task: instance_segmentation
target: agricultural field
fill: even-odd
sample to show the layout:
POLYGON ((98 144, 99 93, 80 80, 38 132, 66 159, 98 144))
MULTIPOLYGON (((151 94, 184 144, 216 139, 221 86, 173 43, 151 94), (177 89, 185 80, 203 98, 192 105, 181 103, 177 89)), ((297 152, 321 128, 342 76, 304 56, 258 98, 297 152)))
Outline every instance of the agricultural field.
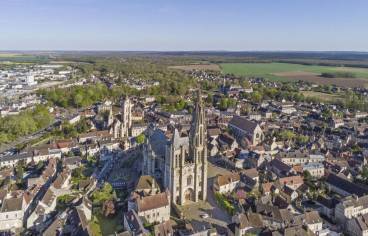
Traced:
POLYGON ((338 94, 330 94, 321 92, 311 91, 302 91, 301 93, 306 97, 316 98, 324 102, 335 102, 342 99, 342 96, 338 94))
POLYGON ((368 87, 368 69, 363 68, 343 67, 321 66, 307 65, 303 65, 287 63, 225 63, 219 65, 224 73, 230 73, 241 76, 262 77, 273 80, 280 81, 290 81, 301 80, 322 85, 333 84, 343 87, 368 87), (322 73, 334 74, 338 75, 343 74, 342 72, 351 74, 351 76, 347 78, 336 77, 332 78, 322 77, 322 73))
POLYGON ((41 55, 20 54, 16 53, 4 53, 0 52, 0 63, 20 63, 41 62, 43 63, 48 61, 48 60, 47 56, 41 55))
POLYGON ((219 65, 215 64, 190 64, 192 65, 188 65, 172 66, 168 67, 171 69, 178 69, 186 71, 198 70, 211 71, 220 71, 221 69, 219 65))

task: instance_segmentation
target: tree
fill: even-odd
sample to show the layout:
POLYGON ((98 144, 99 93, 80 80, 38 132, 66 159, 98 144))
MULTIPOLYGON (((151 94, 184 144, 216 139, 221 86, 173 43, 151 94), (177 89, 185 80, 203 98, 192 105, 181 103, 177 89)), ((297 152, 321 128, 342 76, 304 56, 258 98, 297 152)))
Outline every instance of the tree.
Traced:
POLYGON ((312 179, 312 176, 309 171, 308 172, 307 170, 303 172, 304 181, 310 183, 312 179))
POLYGON ((252 93, 251 98, 254 102, 261 102, 262 100, 262 94, 261 94, 257 91, 256 91, 252 93))
POLYGON ((284 141, 290 141, 294 139, 296 135, 293 131, 289 130, 284 130, 279 133, 278 134, 279 138, 284 141))
POLYGON ((362 179, 366 182, 368 182, 368 166, 366 165, 364 166, 363 167, 363 168, 361 172, 362 179))
POLYGON ((145 135, 143 134, 141 134, 137 136, 136 139, 137 143, 142 144, 144 143, 145 139, 145 135))
POLYGON ((298 135, 296 139, 299 144, 305 144, 309 141, 309 137, 304 135, 298 135))
POLYGON ((113 189, 111 185, 112 184, 107 183, 106 182, 102 188, 97 190, 94 192, 93 193, 91 197, 93 202, 96 204, 101 204, 106 201, 108 200, 112 200, 115 198, 115 194, 113 189))

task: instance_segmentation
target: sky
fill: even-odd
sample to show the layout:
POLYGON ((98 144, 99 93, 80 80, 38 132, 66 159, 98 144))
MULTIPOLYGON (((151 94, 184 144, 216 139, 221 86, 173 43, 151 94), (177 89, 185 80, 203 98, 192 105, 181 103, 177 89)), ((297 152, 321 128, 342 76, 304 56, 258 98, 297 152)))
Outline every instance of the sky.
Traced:
POLYGON ((0 50, 110 50, 133 51, 194 51, 209 50, 248 51, 368 51, 368 0, 362 0, 0 0, 0 50))

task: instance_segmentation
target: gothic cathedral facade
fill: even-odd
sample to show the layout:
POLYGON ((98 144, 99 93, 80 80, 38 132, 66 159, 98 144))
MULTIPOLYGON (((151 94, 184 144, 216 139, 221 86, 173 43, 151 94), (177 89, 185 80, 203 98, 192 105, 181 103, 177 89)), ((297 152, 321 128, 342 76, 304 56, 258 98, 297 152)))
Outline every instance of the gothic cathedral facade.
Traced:
MULTIPOLYGON (((192 202, 204 201, 207 197, 207 143, 206 120, 204 106, 201 97, 200 92, 198 92, 197 100, 195 105, 189 137, 181 137, 178 130, 175 128, 170 142, 164 142, 165 148, 165 152, 164 156, 153 152, 150 146, 150 135, 147 139, 146 146, 143 153, 144 157, 144 164, 143 173, 151 176, 159 177, 164 187, 170 190, 171 194, 171 202, 175 204, 182 205, 192 202)), ((151 141, 157 144, 157 134, 154 140, 151 141)))

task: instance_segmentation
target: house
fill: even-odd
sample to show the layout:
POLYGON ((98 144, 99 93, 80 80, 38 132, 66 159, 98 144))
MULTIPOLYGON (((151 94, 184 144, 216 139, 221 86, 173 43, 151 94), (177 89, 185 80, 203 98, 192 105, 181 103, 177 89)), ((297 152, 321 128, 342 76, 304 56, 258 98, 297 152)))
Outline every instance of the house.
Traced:
POLYGON ((145 124, 133 124, 131 128, 131 136, 134 137, 138 136, 139 135, 146 131, 147 127, 147 125, 145 124))
POLYGON ((81 115, 79 114, 74 114, 67 118, 69 124, 74 124, 80 121, 81 117, 81 115))
POLYGON ((279 177, 278 181, 282 186, 286 186, 285 185, 293 190, 295 190, 297 189, 304 183, 303 178, 303 177, 298 175, 296 176, 292 176, 280 178, 279 177))
POLYGON ((234 133, 237 138, 242 139, 246 138, 250 143, 251 145, 255 145, 255 146, 262 142, 264 139, 264 135, 262 130, 258 124, 243 117, 239 116, 234 116, 230 121, 228 124, 229 127, 234 133))
POLYGON ((53 183, 53 187, 56 189, 65 189, 69 187, 69 183, 71 178, 71 172, 68 168, 64 168, 61 173, 57 176, 53 183))
POLYGON ((263 227, 263 222, 262 217, 260 214, 254 213, 249 213, 245 214, 240 214, 233 216, 232 221, 232 223, 228 225, 229 230, 228 235, 240 236, 244 235, 250 230, 257 228, 259 229, 263 227))
POLYGON ((174 231, 171 224, 170 220, 158 224, 154 226, 154 235, 163 236, 172 236, 174 235, 174 231))
POLYGON ((261 166, 265 161, 266 159, 265 155, 261 155, 254 152, 246 151, 248 150, 241 150, 239 154, 238 154, 236 158, 240 160, 243 160, 243 163, 241 168, 257 168, 261 166))
POLYGON ((309 154, 308 152, 296 151, 292 151, 290 152, 281 152, 276 155, 276 157, 282 161, 284 163, 291 166, 296 165, 300 165, 310 163, 322 163, 325 159, 326 158, 322 155, 309 154))
POLYGON ((191 220, 191 221, 185 224, 184 227, 185 228, 181 228, 177 229, 177 235, 180 236, 190 236, 188 235, 197 236, 195 235, 202 236, 216 236, 218 235, 215 228, 208 222, 204 221, 191 220))
POLYGON ((259 180, 259 174, 256 168, 250 168, 252 169, 247 169, 242 171, 241 173, 242 175, 242 179, 246 186, 253 188, 254 186, 258 186, 259 180))
POLYGON ((102 130, 100 131, 94 131, 86 133, 80 134, 78 138, 78 142, 80 143, 84 143, 88 141, 91 142, 96 142, 102 140, 111 139, 112 137, 108 130, 102 130))
POLYGON ((23 224, 24 210, 25 212, 26 204, 23 195, 19 196, 6 198, 3 201, 0 212, 0 230, 3 231, 9 230, 13 231, 16 229, 22 228, 23 224))
POLYGON ((346 232, 348 235, 361 236, 368 236, 368 214, 362 214, 364 215, 360 215, 347 221, 346 226, 346 232))
POLYGON ((267 183, 263 183, 262 186, 262 193, 267 196, 271 194, 272 193, 278 194, 279 193, 279 189, 276 185, 275 183, 269 182, 267 183))
POLYGON ((10 155, 4 156, 0 158, 0 167, 7 166, 7 167, 11 167, 15 166, 18 162, 19 161, 23 160, 27 163, 29 163, 32 161, 33 155, 31 152, 24 152, 14 155, 10 155))
POLYGON ((143 218, 149 223, 159 222, 159 223, 170 220, 170 193, 167 191, 164 192, 152 195, 140 197, 137 198, 136 203, 136 211, 138 215, 138 216, 143 218))
POLYGON ((367 214, 368 212, 368 195, 367 195, 360 197, 359 197, 355 195, 351 196, 348 196, 344 198, 341 202, 336 205, 335 210, 335 218, 337 222, 342 223, 346 222, 348 220, 358 216, 359 215, 367 214))
POLYGON ((329 190, 337 193, 343 196, 356 195, 359 197, 361 197, 367 194, 368 194, 368 188, 362 186, 352 182, 345 178, 343 178, 337 175, 330 173, 327 177, 325 182, 329 190))
POLYGON ((288 176, 294 173, 294 171, 292 167, 286 164, 279 159, 277 158, 275 158, 267 164, 267 169, 271 171, 277 175, 277 176, 281 177, 288 176))
POLYGON ((223 133, 225 134, 220 134, 218 137, 218 142, 220 149, 220 150, 225 151, 229 150, 232 151, 236 148, 238 147, 236 140, 229 134, 227 133, 223 133))
POLYGON ((71 170, 75 169, 79 167, 80 167, 82 160, 83 159, 79 156, 76 156, 72 157, 67 157, 63 158, 63 162, 62 160, 63 166, 64 166, 71 170))
POLYGON ((285 185, 281 192, 280 193, 282 196, 288 200, 288 202, 294 201, 298 196, 298 195, 297 191, 285 185))
POLYGON ((330 122, 331 127, 335 129, 339 128, 340 127, 344 126, 344 123, 343 119, 331 119, 330 122))
POLYGON ((231 174, 219 175, 217 176, 214 182, 213 189, 216 191, 223 194, 232 192, 236 188, 240 181, 240 175, 237 173, 229 173, 231 174))
POLYGON ((221 133, 221 132, 220 128, 215 126, 216 127, 207 127, 207 134, 208 138, 211 138, 216 139, 221 133))
POLYGON ((308 229, 313 232, 313 233, 318 235, 318 232, 322 230, 323 222, 317 211, 312 211, 310 212, 306 212, 304 215, 304 217, 305 223, 308 229))
POLYGON ((302 166, 303 172, 306 171, 308 171, 311 175, 311 176, 316 178, 318 179, 324 176, 325 172, 325 169, 323 164, 321 163, 308 163, 302 166))
POLYGON ((336 206, 339 202, 336 198, 322 197, 324 196, 319 195, 316 201, 316 203, 319 207, 318 210, 320 213, 321 214, 329 218, 330 219, 334 219, 335 214, 335 210, 336 206))

